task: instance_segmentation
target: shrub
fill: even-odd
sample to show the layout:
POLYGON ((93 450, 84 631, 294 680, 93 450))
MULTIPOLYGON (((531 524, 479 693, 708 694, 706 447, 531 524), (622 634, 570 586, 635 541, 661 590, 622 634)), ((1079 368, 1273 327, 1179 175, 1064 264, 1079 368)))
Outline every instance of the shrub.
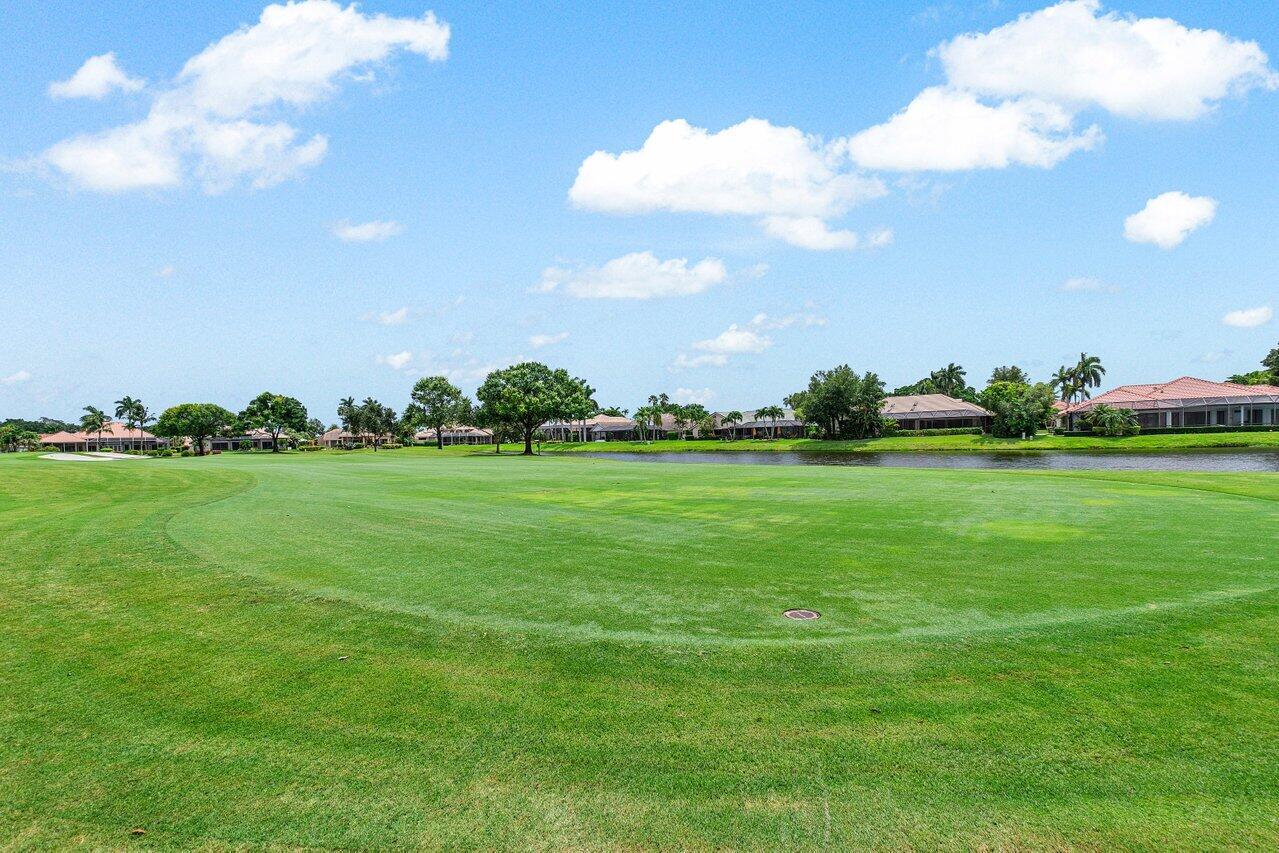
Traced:
POLYGON ((1112 407, 1103 403, 1099 403, 1086 414, 1086 421, 1094 433, 1112 437, 1117 437, 1136 434, 1141 428, 1136 414, 1130 409, 1112 407))

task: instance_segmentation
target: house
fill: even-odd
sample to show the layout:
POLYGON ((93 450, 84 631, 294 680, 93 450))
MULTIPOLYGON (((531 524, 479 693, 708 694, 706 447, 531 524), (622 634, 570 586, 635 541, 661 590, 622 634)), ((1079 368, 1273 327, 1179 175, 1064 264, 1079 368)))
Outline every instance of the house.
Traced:
POLYGON ((317 441, 321 446, 331 448, 363 446, 367 437, 363 435, 357 435, 339 427, 333 427, 322 434, 317 441))
POLYGON ((977 427, 985 429, 993 417, 992 413, 977 405, 942 394, 921 394, 917 395, 890 396, 885 398, 882 408, 883 415, 895 421, 900 429, 911 430, 977 427))
MULTIPOLYGON (((491 430, 465 425, 457 425, 443 428, 441 435, 441 440, 444 445, 462 444, 467 445, 485 445, 493 443, 493 434, 491 430)), ((436 429, 424 429, 416 433, 414 437, 416 441, 429 444, 437 444, 436 429)))
POLYGON ((714 412, 716 435, 723 438, 741 439, 746 438, 797 438, 805 436, 806 426, 793 409, 784 409, 782 417, 775 420, 756 417, 757 410, 743 411, 741 423, 733 423, 726 421, 726 412, 714 412))
POLYGON ((274 437, 264 429, 253 429, 243 433, 231 435, 213 437, 206 442, 208 450, 212 452, 223 452, 241 450, 247 443, 253 450, 272 450, 274 446, 274 437))
POLYGON ((638 437, 636 421, 630 418, 600 414, 584 420, 562 421, 548 421, 539 428, 548 441, 568 442, 619 440, 633 440, 638 437))
POLYGON ((1184 376, 1165 383, 1120 386, 1099 396, 1067 407, 1059 418, 1058 424, 1070 430, 1081 428, 1084 415, 1102 403, 1114 408, 1131 410, 1135 413, 1142 428, 1261 425, 1279 425, 1279 387, 1266 385, 1243 385, 1184 376))
POLYGON ((144 430, 127 428, 122 422, 110 421, 100 433, 79 431, 75 432, 61 431, 40 436, 41 445, 53 447, 65 452, 91 451, 155 450, 162 446, 166 446, 168 442, 144 430))

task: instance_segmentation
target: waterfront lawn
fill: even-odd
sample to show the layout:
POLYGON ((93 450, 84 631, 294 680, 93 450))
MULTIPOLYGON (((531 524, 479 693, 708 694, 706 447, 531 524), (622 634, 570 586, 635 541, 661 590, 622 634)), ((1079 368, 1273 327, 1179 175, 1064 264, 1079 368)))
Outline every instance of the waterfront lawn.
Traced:
POLYGON ((377 453, 250 454, 75 465, 24 455, 0 456, 0 835, 15 848, 403 848, 1182 848, 1279 846, 1279 476, 1264 475, 1003 472, 621 463, 602 459, 510 456, 416 449, 377 453), (821 610, 816 623, 784 620, 788 606, 821 610))

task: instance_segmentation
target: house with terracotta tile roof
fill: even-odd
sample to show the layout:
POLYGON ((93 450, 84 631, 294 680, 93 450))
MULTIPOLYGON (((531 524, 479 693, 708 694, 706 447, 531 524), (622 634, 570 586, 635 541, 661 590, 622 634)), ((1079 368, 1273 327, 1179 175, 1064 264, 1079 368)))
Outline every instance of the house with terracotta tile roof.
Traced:
POLYGON ((899 428, 905 430, 961 428, 979 427, 985 429, 993 417, 991 412, 977 405, 942 394, 887 396, 882 407, 882 415, 897 422, 899 428))
POLYGON ((1080 428, 1085 415, 1099 404, 1134 411, 1142 428, 1279 425, 1279 387, 1267 385, 1243 385, 1184 376, 1164 383, 1120 386, 1096 397, 1067 407, 1059 418, 1058 425, 1068 429, 1080 428))
POLYGON ((111 421, 104 428, 101 433, 77 431, 73 432, 63 431, 40 435, 40 441, 42 445, 56 448, 63 452, 97 451, 154 450, 167 445, 167 442, 144 430, 128 428, 123 422, 111 421))

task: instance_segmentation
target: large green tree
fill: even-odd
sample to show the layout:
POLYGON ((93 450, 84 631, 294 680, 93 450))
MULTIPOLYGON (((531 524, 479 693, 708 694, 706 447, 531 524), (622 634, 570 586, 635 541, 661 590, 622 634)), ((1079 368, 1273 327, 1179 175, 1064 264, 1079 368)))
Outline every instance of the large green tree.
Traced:
POLYGON ((184 403, 166 409, 159 417, 154 428, 155 434, 170 439, 189 438, 197 455, 204 455, 204 445, 207 440, 222 433, 235 423, 235 415, 222 407, 211 403, 184 403))
POLYGON ((0 452, 14 452, 26 448, 39 448, 39 434, 31 430, 24 429, 16 425, 6 424, 0 426, 0 452))
POLYGON ((1030 377, 1020 366, 1012 365, 995 367, 987 384, 1002 381, 1013 382, 1019 384, 1030 384, 1030 377))
POLYGON ((564 419, 573 399, 581 392, 581 381, 575 379, 562 369, 554 370, 539 362, 524 362, 489 373, 477 392, 477 397, 493 422, 518 427, 524 446, 524 455, 533 455, 533 435, 543 423, 555 419, 564 419))
POLYGON ((379 449, 381 443, 395 432, 397 421, 396 413, 392 408, 381 403, 374 398, 368 397, 357 408, 355 421, 372 441, 372 446, 375 452, 379 449))
POLYGON ((435 429, 437 448, 443 448, 442 432, 445 427, 460 424, 471 414, 471 403, 465 395, 444 376, 431 376, 418 379, 411 392, 412 405, 405 417, 417 424, 435 429))
POLYGON ((308 425, 308 414, 304 405, 295 398, 269 392, 263 392, 251 401, 238 417, 240 425, 246 429, 262 429, 272 435, 272 452, 279 452, 280 437, 287 432, 304 432, 308 425))
POLYGON ((785 403, 795 409, 800 419, 817 425, 825 438, 839 437, 866 438, 881 435, 884 429, 883 405, 885 394, 884 384, 874 372, 860 376, 846 364, 813 374, 806 389, 788 396, 785 403))
POLYGON ((1002 437, 1014 437, 1033 434, 1048 423, 1053 413, 1054 394, 1051 387, 1045 383, 1029 384, 1008 382, 996 382, 991 384, 980 394, 979 403, 993 414, 991 430, 994 435, 1002 437))
POLYGON ((1279 344, 1271 349, 1261 362, 1262 366, 1270 373, 1276 383, 1279 383, 1279 344))

